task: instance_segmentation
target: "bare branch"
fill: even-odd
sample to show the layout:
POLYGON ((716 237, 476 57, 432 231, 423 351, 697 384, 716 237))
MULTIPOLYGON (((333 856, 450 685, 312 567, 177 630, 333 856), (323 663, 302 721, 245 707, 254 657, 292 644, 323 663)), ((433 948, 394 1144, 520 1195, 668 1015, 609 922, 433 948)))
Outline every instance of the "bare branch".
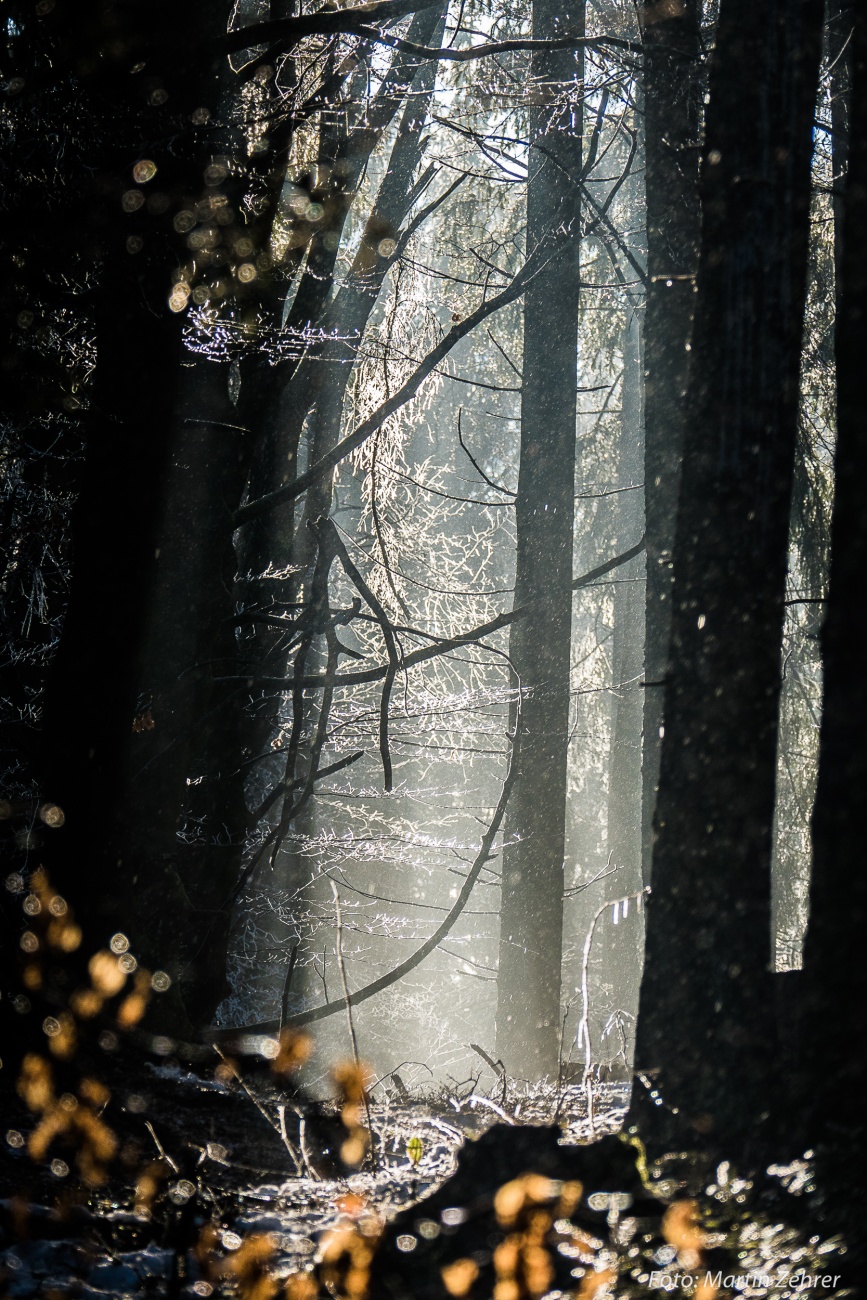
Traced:
MULTIPOLYGON (((480 640, 508 626, 518 619, 533 612, 534 602, 529 603, 498 615, 487 622, 456 636, 439 640, 436 644, 413 651, 404 657, 403 665, 405 669, 480 640)), ((572 581, 572 590, 576 591, 592 584, 615 569, 629 562, 645 549, 644 537, 626 551, 572 581)), ((388 671, 387 665, 352 673, 338 674, 334 682, 335 687, 371 683, 382 679, 388 671)), ((298 684, 294 678, 275 678, 264 677, 255 679, 258 684, 287 689, 298 684)), ((299 684, 306 689, 324 686, 325 678, 321 675, 304 677, 299 684)))
POLYGON ((541 267, 544 258, 531 257, 506 288, 479 306, 463 320, 453 325, 436 347, 431 350, 397 392, 381 404, 350 434, 294 481, 239 508, 233 515, 233 527, 238 527, 281 505, 293 501, 365 442, 393 414, 413 398, 423 383, 459 342, 487 317, 520 297, 529 281, 541 267))
POLYGON ((571 36, 548 40, 519 38, 457 49, 450 47, 434 47, 424 46, 361 24, 340 29, 369 40, 386 45, 415 57, 440 61, 464 62, 514 51, 527 51, 534 52, 589 48, 604 52, 606 48, 622 49, 631 52, 641 53, 643 47, 641 43, 610 36, 581 37, 571 36))
POLYGON ((375 0, 371 3, 341 10, 321 9, 316 13, 266 21, 244 26, 227 33, 220 43, 226 54, 241 51, 263 44, 277 42, 292 44, 306 35, 352 32, 363 22, 387 22, 439 4, 442 0, 375 0))
POLYGON ((381 629, 389 661, 386 671, 380 706, 380 751, 383 768, 385 791, 391 791, 393 782, 391 761, 388 738, 388 722, 390 695, 400 663, 394 632, 385 610, 351 559, 331 520, 324 520, 321 527, 321 532, 330 531, 330 542, 346 573, 373 612, 381 629))
MULTIPOLYGON (((500 828, 517 774, 516 754, 513 748, 510 764, 495 811, 470 870, 454 904, 438 928, 411 956, 387 973, 351 994, 293 1016, 289 1023, 296 1025, 308 1024, 328 1017, 345 1009, 350 1001, 353 1006, 369 999, 397 982, 414 969, 432 953, 451 930, 463 911, 478 877, 491 856, 491 849, 500 828)), ((242 1033, 273 1033, 280 1027, 275 1019, 252 1026, 208 1031, 207 1038, 211 1041, 235 1038, 242 1033)))

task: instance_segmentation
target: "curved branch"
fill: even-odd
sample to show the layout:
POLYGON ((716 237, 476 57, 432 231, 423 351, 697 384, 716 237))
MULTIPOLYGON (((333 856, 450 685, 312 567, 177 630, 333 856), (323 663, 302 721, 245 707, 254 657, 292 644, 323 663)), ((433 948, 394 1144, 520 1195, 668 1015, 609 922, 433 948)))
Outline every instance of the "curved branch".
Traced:
POLYGON ((462 62, 514 51, 546 52, 551 51, 588 48, 593 49, 609 47, 639 53, 644 49, 641 43, 610 36, 581 37, 569 36, 547 40, 526 38, 518 38, 457 49, 449 47, 428 47, 378 30, 359 23, 342 29, 347 32, 390 47, 415 57, 440 61, 462 62))
POLYGON ((392 763, 390 753, 388 735, 389 704, 393 684, 401 663, 393 630, 385 610, 351 559, 331 520, 325 520, 322 525, 323 533, 327 530, 331 544, 349 578, 363 597, 372 611, 381 630, 386 649, 388 660, 380 707, 380 752, 384 776, 384 788, 389 793, 392 789, 392 763))
POLYGON ((362 22, 390 21, 438 4, 442 0, 373 0, 375 2, 341 10, 324 8, 312 14, 270 20, 243 26, 227 33, 219 44, 225 53, 239 52, 258 45, 286 40, 293 43, 307 35, 351 32, 362 22))
MULTIPOLYGON (((463 911, 478 877, 486 863, 490 860, 493 843, 502 823, 509 797, 517 775, 516 754, 514 748, 509 767, 495 812, 481 843, 480 848, 455 902, 447 915, 431 936, 404 961, 387 973, 353 993, 291 1017, 286 1023, 295 1026, 305 1025, 328 1017, 369 999, 398 981, 418 966, 427 956, 431 954, 450 931, 463 911)), ((249 1034, 269 1034, 279 1031, 280 1025, 276 1019, 254 1025, 209 1031, 207 1037, 212 1041, 219 1041, 249 1034)))
POLYGON ((479 306, 463 320, 453 325, 436 347, 431 350, 397 392, 381 404, 355 429, 306 471, 290 483, 240 507, 232 517, 232 527, 236 528, 283 504, 293 501, 365 442, 393 414, 413 398, 423 383, 463 337, 491 314, 520 297, 529 281, 542 267, 547 249, 541 258, 531 257, 506 288, 479 306))

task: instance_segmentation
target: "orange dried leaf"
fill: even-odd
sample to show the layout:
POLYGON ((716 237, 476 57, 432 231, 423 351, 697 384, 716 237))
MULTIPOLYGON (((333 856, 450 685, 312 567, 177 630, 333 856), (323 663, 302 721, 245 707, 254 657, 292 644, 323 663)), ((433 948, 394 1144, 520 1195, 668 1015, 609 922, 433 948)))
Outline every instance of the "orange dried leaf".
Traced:
POLYGON ((550 1252, 541 1245, 525 1245, 522 1262, 527 1291, 532 1298, 542 1297, 550 1288, 554 1279, 554 1268, 550 1252))
POLYGON ((516 1276, 520 1260, 521 1244, 521 1238, 519 1234, 513 1234, 497 1246, 493 1254, 493 1259, 496 1276, 501 1279, 510 1279, 516 1276))
POLYGON ((304 1032, 287 1027, 282 1030, 279 1037, 278 1052, 272 1063, 272 1069, 275 1074, 284 1075, 293 1073, 306 1063, 312 1054, 314 1046, 312 1037, 304 1032))
POLYGON ((523 1300, 522 1294, 522 1290, 517 1281, 513 1279, 504 1279, 496 1282, 492 1294, 492 1300, 523 1300))
POLYGON ((340 1151, 341 1158, 346 1165, 357 1167, 363 1162, 369 1143, 369 1135, 365 1129, 356 1128, 342 1145, 340 1151))
POLYGON ((70 1128, 72 1122, 70 1113, 60 1106, 53 1106, 44 1116, 31 1135, 28 1142, 28 1151, 32 1159, 38 1161, 44 1160, 53 1141, 70 1128))
POLYGON ((470 1291, 479 1274, 479 1267, 472 1259, 463 1258, 441 1268, 441 1275, 445 1289, 450 1296, 457 1297, 465 1297, 470 1291))
POLYGON ((17 1085, 17 1090, 19 1095, 31 1111, 38 1113, 45 1111, 52 1103, 54 1099, 53 1072, 50 1063, 44 1058, 34 1053, 29 1053, 24 1057, 17 1085))
POLYGON ((340 1092, 340 1100, 346 1105, 363 1106, 367 1090, 375 1077, 369 1067, 361 1063, 349 1062, 343 1062, 336 1064, 332 1070, 332 1078, 340 1092))
POLYGON ((109 1089, 102 1083, 94 1078, 86 1077, 79 1086, 79 1096, 85 1101, 96 1107, 102 1107, 110 1100, 111 1094, 109 1089))
POLYGON ((676 1248, 679 1254, 683 1253, 695 1255, 706 1245, 706 1235, 699 1220, 697 1203, 693 1200, 674 1201, 667 1209, 662 1219, 662 1233, 668 1243, 676 1248))
POLYGON ((337 1198, 335 1202, 335 1206, 340 1212, 356 1219, 367 1207, 366 1199, 356 1193, 351 1192, 337 1198))
POLYGON ((556 1218, 570 1218, 581 1201, 584 1189, 581 1182, 576 1180, 563 1183, 558 1204, 556 1218))
POLYGON ((62 1060, 70 1060, 77 1049, 78 1038, 75 1022, 70 1013, 66 1012, 57 1016, 58 1030, 49 1039, 49 1048, 52 1054, 62 1060))
POLYGON ((503 1185, 498 1190, 494 1199, 495 1212, 501 1226, 510 1227, 514 1224, 520 1214, 527 1206, 544 1204, 553 1200, 561 1190, 559 1185, 544 1176, 533 1174, 529 1174, 503 1185))
POLYGON ((82 940, 82 932, 80 927, 65 916, 64 918, 52 921, 48 928, 47 937, 49 945, 63 952, 70 953, 77 950, 82 940))
POLYGON ((72 994, 69 1000, 70 1008, 79 1019, 86 1020, 94 1018, 102 1008, 104 1001, 103 997, 93 989, 79 989, 72 994))
POLYGON ((118 1028, 125 1030, 132 1028, 140 1022, 146 1012, 149 1000, 148 996, 140 992, 133 992, 124 999, 118 1008, 116 1020, 118 1028))
MULTIPOLYGON (((134 1209, 136 1213, 144 1217, 149 1217, 161 1184, 165 1177, 165 1170, 158 1162, 152 1162, 140 1174, 136 1182, 135 1190, 134 1209)), ((207 1225, 214 1235, 215 1241, 217 1236, 216 1231, 207 1225)))
POLYGON ((286 1281, 284 1291, 285 1300, 317 1300, 319 1289, 312 1274, 308 1272, 290 1274, 286 1281))
POLYGON ((120 992, 126 982, 127 975, 119 963, 118 957, 109 950, 103 949, 92 956, 88 964, 88 969, 94 989, 106 997, 111 997, 120 992))

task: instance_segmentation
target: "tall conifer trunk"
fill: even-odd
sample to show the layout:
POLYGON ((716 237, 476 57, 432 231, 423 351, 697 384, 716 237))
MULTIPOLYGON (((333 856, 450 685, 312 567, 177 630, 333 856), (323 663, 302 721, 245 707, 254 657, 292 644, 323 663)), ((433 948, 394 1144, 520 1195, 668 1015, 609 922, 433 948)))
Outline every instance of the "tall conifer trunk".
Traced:
POLYGON ((821 0, 722 0, 711 78, 702 174, 703 228, 687 409, 687 426, 675 535, 671 654, 666 679, 660 780, 655 819, 647 950, 638 1029, 638 1066, 655 1080, 663 1104, 649 1109, 651 1137, 692 1126, 691 1139, 747 1156, 765 1141, 775 1053, 771 1012, 770 867, 782 629, 809 227, 810 164, 822 18, 821 0))
POLYGON ((649 878, 652 819, 658 781, 663 689, 670 631, 673 533, 684 432, 689 333, 695 301, 695 283, 700 227, 698 173, 701 78, 699 56, 699 3, 688 0, 660 16, 656 0, 646 0, 646 9, 657 11, 644 30, 644 85, 648 272, 645 315, 644 359, 646 542, 647 567, 642 819, 642 833, 645 880, 649 878))
POLYGON ((857 5, 852 52, 851 142, 845 200, 845 225, 836 331, 838 431, 828 607, 822 637, 824 684, 817 795, 812 824, 813 870, 803 972, 807 1007, 802 1064, 805 1074, 804 1102, 811 1112, 806 1140, 817 1149, 817 1169, 832 1232, 842 1227, 847 1233, 852 1281, 863 1275, 866 1256, 864 1204, 865 1131, 862 1103, 867 1085, 861 1044, 867 975, 863 954, 863 922, 867 900, 867 875, 864 870, 863 800, 867 782, 867 683, 864 672, 864 647, 867 636, 867 604, 864 599, 864 575, 867 564, 867 523, 863 487, 867 473, 867 392, 863 375, 864 331, 867 318, 867 251, 863 237, 867 218, 867 15, 857 5))
MULTIPOLYGON (((161 0, 154 4, 105 4, 81 21, 65 12, 60 70, 75 78, 87 105, 106 122, 107 137, 95 140, 86 197, 87 254, 97 269, 90 292, 96 342, 96 369, 83 422, 86 444, 79 496, 73 512, 73 578, 68 609, 46 693, 42 772, 44 792, 64 808, 66 824, 48 847, 51 876, 69 896, 86 929, 87 944, 103 944, 114 929, 124 928, 140 957, 152 964, 171 964, 156 934, 166 918, 183 930, 176 904, 183 893, 171 869, 146 850, 160 831, 151 817, 136 845, 149 869, 139 873, 130 858, 132 821, 127 780, 131 745, 145 733, 134 733, 148 590, 153 579, 167 471, 176 443, 183 369, 182 318, 168 309, 172 270, 182 246, 172 223, 182 195, 213 158, 214 132, 196 120, 196 110, 218 111, 222 64, 216 41, 225 32, 228 13, 221 5, 192 4, 181 8, 161 0), (139 52, 147 56, 149 75, 162 94, 148 100, 130 72, 139 52), (132 171, 145 149, 156 170, 151 190, 132 171), (214 50, 189 69, 188 49, 214 50), (152 211, 144 201, 152 189, 164 196, 152 211), (157 900, 145 915, 144 891, 157 900)), ((177 609, 171 633, 192 630, 190 608, 177 609)), ((187 409, 182 416, 214 418, 214 412, 187 409)), ((160 737, 165 744, 171 738, 171 723, 160 737)))
MULTIPOLYGON (((513 623, 509 651, 521 703, 516 715, 519 775, 508 810, 503 870, 497 1018, 497 1050, 509 1073, 534 1079, 558 1073, 565 819, 566 808, 574 509, 578 312, 580 277, 580 178, 582 154, 583 57, 580 51, 537 53, 532 68, 538 100, 532 117, 527 210, 527 255, 542 245, 549 251, 546 262, 525 291, 520 474, 516 504, 517 542, 515 606, 534 601, 534 617, 513 623)), ((584 12, 582 0, 562 6, 554 0, 534 0, 532 37, 539 40, 583 34, 584 12)))

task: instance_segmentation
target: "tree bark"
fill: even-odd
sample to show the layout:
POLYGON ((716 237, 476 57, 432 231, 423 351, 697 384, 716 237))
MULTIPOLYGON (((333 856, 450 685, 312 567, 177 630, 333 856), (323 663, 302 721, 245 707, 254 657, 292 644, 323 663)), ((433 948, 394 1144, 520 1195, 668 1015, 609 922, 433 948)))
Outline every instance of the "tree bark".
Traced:
MULTIPOLYGON (((642 845, 642 737, 645 595, 645 557, 641 554, 614 576, 612 649, 613 711, 608 779, 607 844, 610 865, 618 869, 605 886, 608 898, 617 899, 640 890, 643 882, 642 845)), ((604 951, 604 969, 613 986, 613 1002, 607 1011, 621 1011, 628 1054, 634 1046, 634 1025, 640 981, 644 926, 643 911, 634 905, 615 925, 600 922, 595 943, 596 958, 604 951)), ((627 324, 624 333, 624 370, 622 384, 621 442, 618 459, 618 487, 625 489, 641 483, 643 448, 642 374, 643 368, 643 310, 630 302, 627 306, 627 324)), ((614 544, 618 549, 643 533, 643 496, 640 486, 634 491, 623 491, 614 498, 614 544)), ((612 1051, 601 1055, 616 1056, 621 1044, 617 1035, 609 1035, 612 1051)))
POLYGON ((694 0, 667 7, 645 0, 646 11, 655 11, 644 29, 644 116, 648 266, 644 336, 645 480, 647 561, 642 820, 644 876, 649 881, 652 821, 658 783, 663 690, 670 632, 673 535, 685 422, 689 334, 694 306, 700 223, 698 184, 701 76, 699 21, 701 6, 694 0))
POLYGON ((817 1149, 817 1171, 831 1224, 848 1232, 848 1264, 853 1280, 863 1275, 865 1261, 864 1198, 865 1133, 862 1102, 867 1088, 863 1053, 857 1047, 863 1035, 863 1010, 867 996, 867 971, 863 958, 863 920, 867 903, 867 878, 863 869, 863 799, 867 781, 867 689, 863 661, 867 616, 863 592, 867 547, 867 522, 862 491, 867 469, 867 396, 863 376, 863 347, 867 305, 867 250, 863 239, 867 212, 867 17, 859 6, 853 14, 851 136, 836 340, 837 366, 837 438, 829 594, 823 634, 824 685, 817 794, 812 823, 813 867, 803 973, 806 1007, 802 1068, 805 1074, 804 1102, 810 1111, 806 1140, 817 1149))
POLYGON ((850 100, 853 64, 853 42, 854 8, 853 0, 826 0, 826 57, 829 70, 831 121, 831 138, 834 233, 834 260, 838 298, 842 267, 843 236, 845 219, 845 194, 850 144, 850 100))
MULTIPOLYGON (((516 504, 517 546, 515 605, 536 601, 534 620, 514 623, 508 650, 521 703, 517 712, 518 777, 508 809, 503 868, 497 1016, 497 1052, 509 1073, 534 1079, 558 1074, 560 1043, 563 870, 567 781, 575 462, 578 312, 580 281, 580 185, 582 156, 583 65, 581 52, 549 52, 535 55, 532 73, 539 101, 532 118, 527 209, 527 255, 543 243, 551 250, 547 262, 525 290, 520 469, 516 504)), ((584 8, 580 2, 564 7, 551 0, 534 0, 533 39, 549 39, 567 34, 584 35, 584 8)))
MULTIPOLYGON (((638 1066, 656 1084, 661 1104, 648 1107, 648 1136, 667 1142, 672 1132, 746 1158, 767 1140, 775 1046, 771 1012, 770 865, 782 628, 809 228, 810 166, 822 20, 821 1, 723 0, 711 71, 702 174, 703 229, 687 408, 688 419, 676 525, 671 651, 666 681, 660 781, 655 820, 647 949, 638 1028, 638 1066)), ((632 1113, 640 1115, 647 1092, 640 1087, 632 1113)))
MULTIPOLYGON (((175 424, 182 354, 181 317, 168 310, 172 266, 177 262, 178 239, 172 223, 178 201, 212 158, 212 131, 191 121, 196 109, 217 107, 221 60, 203 57, 191 75, 186 52, 220 30, 220 7, 192 5, 179 14, 176 5, 105 5, 82 23, 77 16, 65 18, 58 73, 69 77, 107 134, 95 137, 93 156, 80 169, 91 179, 83 199, 82 252, 92 266, 90 301, 96 339, 96 371, 83 421, 87 446, 72 523, 74 563, 70 601, 46 693, 41 776, 45 794, 64 808, 66 825, 49 843, 50 870, 84 922, 88 942, 104 943, 113 928, 135 929, 137 884, 125 851, 129 822, 125 787, 128 751, 134 723, 147 590, 152 579, 162 494, 175 424), (144 152, 144 139, 158 179, 147 190, 132 171, 144 152), (129 74, 138 55, 146 56, 151 94, 129 74), (162 196, 154 206, 144 202, 153 189, 162 196)), ((129 936, 151 957, 144 918, 141 929, 129 936)))

